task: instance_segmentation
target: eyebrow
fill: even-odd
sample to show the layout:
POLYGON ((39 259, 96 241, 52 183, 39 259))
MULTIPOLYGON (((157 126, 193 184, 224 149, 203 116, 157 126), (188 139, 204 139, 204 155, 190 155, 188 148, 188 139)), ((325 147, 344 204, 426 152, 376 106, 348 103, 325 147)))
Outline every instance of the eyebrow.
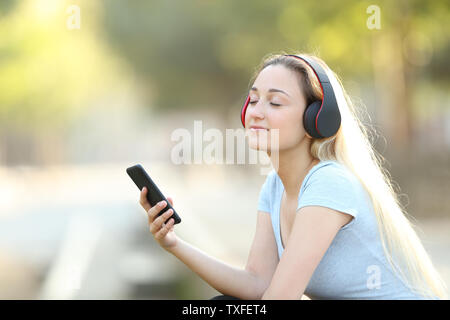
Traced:
MULTIPOLYGON (((279 92, 284 94, 290 97, 290 95, 285 92, 284 91, 279 89, 272 88, 267 91, 269 92, 279 92)), ((259 90, 255 87, 253 87, 249 90, 253 91, 257 91, 259 90)))

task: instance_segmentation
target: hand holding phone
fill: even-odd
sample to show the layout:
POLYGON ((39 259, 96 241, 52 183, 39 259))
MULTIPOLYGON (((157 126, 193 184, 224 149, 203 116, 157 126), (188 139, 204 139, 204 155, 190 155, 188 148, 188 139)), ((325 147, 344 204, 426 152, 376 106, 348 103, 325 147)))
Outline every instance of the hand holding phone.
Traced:
POLYGON ((173 202, 167 200, 145 171, 140 164, 127 168, 127 173, 132 179, 141 191, 140 199, 140 203, 147 212, 149 221, 150 231, 153 235, 155 239, 163 248, 168 249, 175 246, 177 242, 177 238, 173 230, 174 224, 181 222, 181 220, 173 208, 173 202), (169 221, 168 222, 164 224, 165 221, 169 221))
POLYGON ((178 239, 174 231, 174 218, 169 218, 173 213, 172 209, 167 210, 163 214, 158 217, 157 216, 162 209, 170 203, 173 207, 172 199, 169 198, 169 203, 162 201, 163 205, 158 205, 151 207, 146 198, 147 192, 146 186, 141 191, 140 201, 141 205, 146 209, 148 216, 149 229, 152 234, 157 242, 165 249, 173 248, 177 243, 178 239), (163 223, 167 219, 169 219, 167 223, 163 223))
POLYGON ((167 210, 172 209, 173 211, 173 216, 169 216, 174 219, 175 224, 181 223, 181 219, 166 198, 159 189, 141 165, 139 164, 133 166, 126 169, 127 173, 141 191, 145 186, 148 190, 146 198, 152 208, 159 202, 163 200, 167 202, 167 206, 162 209, 158 216, 165 213, 167 210))

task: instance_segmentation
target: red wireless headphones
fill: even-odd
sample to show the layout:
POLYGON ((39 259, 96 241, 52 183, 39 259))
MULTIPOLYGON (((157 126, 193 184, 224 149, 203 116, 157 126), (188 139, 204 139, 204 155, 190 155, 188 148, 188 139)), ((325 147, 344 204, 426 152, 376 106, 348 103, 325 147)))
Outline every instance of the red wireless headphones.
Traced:
MULTIPOLYGON (((308 105, 304 112, 303 121, 305 129, 310 136, 314 138, 325 138, 333 136, 339 129, 341 122, 341 117, 336 98, 332 87, 328 77, 325 71, 319 63, 309 57, 293 55, 284 55, 287 56, 296 58, 303 61, 312 68, 320 84, 323 95, 323 100, 315 101, 308 105)), ((245 115, 250 99, 249 94, 241 111, 241 122, 245 129, 245 115)))

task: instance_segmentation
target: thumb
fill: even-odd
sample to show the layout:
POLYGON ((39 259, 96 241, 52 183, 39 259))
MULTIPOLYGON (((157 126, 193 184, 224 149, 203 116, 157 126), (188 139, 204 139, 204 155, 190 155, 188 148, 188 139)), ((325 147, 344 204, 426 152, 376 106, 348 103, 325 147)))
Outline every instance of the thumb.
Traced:
POLYGON ((171 205, 172 207, 173 205, 173 199, 169 196, 168 195, 167 199, 171 205))

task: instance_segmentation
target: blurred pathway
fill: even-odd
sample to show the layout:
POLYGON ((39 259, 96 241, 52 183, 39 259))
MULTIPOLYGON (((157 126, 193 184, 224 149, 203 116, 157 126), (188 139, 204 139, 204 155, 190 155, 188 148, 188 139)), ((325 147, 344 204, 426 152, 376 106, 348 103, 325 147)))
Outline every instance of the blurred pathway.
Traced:
MULTIPOLYGON (((55 261, 61 261, 61 249, 68 232, 71 219, 78 216, 87 221, 91 218, 102 231, 92 250, 90 267, 84 266, 84 279, 78 279, 81 289, 74 298, 96 298, 105 299, 126 298, 130 293, 130 286, 146 282, 156 285, 157 281, 171 282, 170 278, 161 277, 157 270, 173 268, 174 273, 183 269, 176 260, 156 245, 148 232, 146 214, 138 203, 139 193, 137 188, 125 172, 130 163, 56 167, 43 171, 24 168, 12 170, 0 169, 0 255, 19 261, 30 268, 44 273, 39 277, 45 277, 55 261)), ((141 163, 164 194, 173 197, 175 207, 183 221, 174 228, 178 235, 207 253, 236 266, 244 267, 255 231, 258 193, 265 177, 260 175, 257 168, 246 170, 237 166, 170 166, 159 163, 141 163)), ((450 215, 448 219, 437 219, 419 220, 420 236, 435 265, 450 287, 450 215)), ((5 270, 0 266, 4 273, 15 273, 13 269, 5 270)), ((3 277, 0 281, 8 281, 8 277, 3 277)), ((0 298, 6 294, 0 290, 0 298)), ((2 283, 4 288, 9 286, 2 283)))

